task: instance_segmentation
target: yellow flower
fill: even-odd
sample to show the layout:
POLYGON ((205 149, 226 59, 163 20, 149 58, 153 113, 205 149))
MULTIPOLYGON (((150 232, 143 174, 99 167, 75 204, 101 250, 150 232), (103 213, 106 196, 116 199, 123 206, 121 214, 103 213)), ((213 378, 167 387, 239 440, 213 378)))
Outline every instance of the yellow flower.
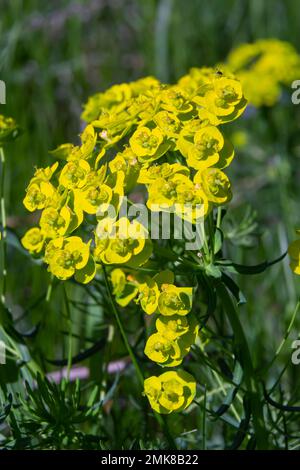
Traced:
POLYGON ((43 232, 47 238, 54 238, 59 237, 65 235, 68 229, 71 222, 71 210, 65 206, 59 209, 52 207, 47 208, 43 210, 40 221, 40 226, 43 232))
POLYGON ((205 127, 209 124, 197 118, 191 120, 186 122, 177 137, 176 147, 185 158, 187 158, 189 151, 193 148, 194 144, 194 139, 195 133, 205 127))
POLYGON ((76 161, 72 161, 66 164, 61 173, 59 179, 59 183, 64 187, 70 189, 82 188, 86 184, 89 172, 90 172, 90 165, 84 160, 80 160, 76 161))
POLYGON ((189 353, 191 347, 196 341, 199 331, 199 326, 195 317, 190 315, 189 320, 185 317, 178 315, 173 315, 168 317, 159 316, 156 321, 157 332, 150 336, 147 341, 144 352, 151 360, 158 363, 163 367, 174 367, 180 364, 185 356, 189 353))
POLYGON ((200 170, 195 174, 194 182, 199 185, 199 188, 202 188, 208 199, 210 201, 216 204, 222 204, 231 200, 232 195, 231 190, 231 185, 229 180, 225 173, 220 170, 216 168, 207 168, 202 171, 200 170))
POLYGON ((159 312, 163 315, 170 316, 175 314, 180 315, 187 315, 190 311, 192 307, 192 303, 193 289, 184 287, 177 287, 173 285, 169 284, 163 284, 161 287, 161 293, 158 300, 158 308, 159 312))
POLYGON ((136 185, 140 170, 141 165, 138 161, 136 156, 133 152, 130 147, 126 147, 124 151, 117 154, 113 160, 109 163, 109 167, 112 173, 115 173, 121 170, 124 174, 125 191, 128 193, 134 189, 136 185))
POLYGON ((160 87, 156 88, 152 88, 137 96, 130 105, 128 109, 129 114, 134 117, 139 119, 139 125, 143 126, 147 124, 152 121, 157 111, 159 106, 160 96, 160 87))
POLYGON ((190 112, 193 108, 192 103, 188 99, 184 91, 180 87, 176 86, 169 86, 161 93, 160 98, 162 102, 162 108, 168 111, 177 115, 180 114, 185 114, 190 112))
POLYGON ((188 332, 189 328, 189 324, 186 316, 172 315, 171 317, 159 316, 156 321, 156 328, 158 333, 162 336, 170 340, 174 340, 178 338, 188 332))
POLYGON ((141 162, 149 162, 157 159, 163 155, 167 150, 167 146, 162 145, 164 138, 162 132, 157 128, 151 130, 146 127, 139 127, 133 134, 129 141, 132 150, 141 162))
POLYGON ((97 136, 94 129, 92 125, 87 125, 81 135, 81 142, 82 144, 78 152, 78 159, 76 154, 76 156, 71 153, 68 157, 69 160, 74 159, 74 160, 83 159, 87 159, 91 157, 96 144, 97 136))
POLYGON ((104 92, 103 93, 99 93, 90 97, 86 105, 82 114, 82 119, 88 122, 90 122, 98 118, 101 113, 105 110, 111 110, 116 112, 121 110, 125 108, 129 99, 131 96, 131 90, 129 84, 122 84, 118 85, 114 85, 104 92))
POLYGON ((166 372, 157 377, 153 376, 148 378, 144 381, 144 393, 147 397, 151 406, 157 413, 168 414, 172 412, 178 412, 184 410, 190 405, 194 398, 196 393, 196 381, 191 375, 184 371, 169 371, 171 372, 166 372))
POLYGON ((125 272, 118 268, 112 270, 111 275, 111 280, 113 287, 113 294, 116 296, 120 296, 124 290, 125 289, 126 281, 126 277, 125 272))
POLYGON ((220 157, 220 153, 224 146, 224 140, 223 136, 220 131, 216 127, 212 126, 207 126, 197 131, 194 136, 194 145, 190 149, 188 153, 187 163, 191 167, 195 169, 200 169, 204 166, 208 167, 212 166, 218 162, 220 157))
POLYGON ((168 179, 160 178, 148 186, 148 191, 149 195, 147 203, 147 207, 152 211, 158 211, 158 210, 177 213, 176 214, 180 217, 193 223, 207 214, 210 209, 206 195, 200 186, 191 181, 188 177, 179 173, 168 179))
POLYGON ((87 182, 87 186, 91 185, 96 186, 98 186, 104 183, 106 179, 107 175, 107 164, 103 164, 99 169, 100 170, 91 170, 88 175, 87 182))
POLYGON ((107 149, 111 148, 123 138, 129 131, 133 125, 135 121, 135 116, 130 116, 130 112, 128 109, 127 112, 124 112, 117 114, 114 112, 106 111, 96 120, 92 122, 93 127, 98 130, 98 136, 100 140, 99 142, 101 150, 96 160, 96 165, 101 160, 105 153, 107 149))
POLYGON ((98 187, 92 185, 88 185, 81 189, 74 190, 75 206, 79 208, 89 214, 96 214, 98 210, 105 211, 107 206, 110 202, 112 198, 113 193, 111 188, 107 184, 103 184, 98 187))
MULTIPOLYGON (((117 216, 119 212, 123 199, 124 194, 125 178, 125 173, 122 171, 118 171, 109 174, 104 183, 112 189, 112 197, 110 201, 110 205, 114 208, 115 216, 117 216)), ((106 209, 104 203, 104 207, 100 207, 97 213, 97 218, 101 220, 101 219, 106 218, 106 209), (101 211, 102 209, 105 209, 101 212, 101 211)))
POLYGON ((44 181, 46 182, 50 181, 53 175, 58 167, 58 162, 55 162, 54 164, 45 168, 37 168, 34 174, 34 176, 31 180, 30 184, 36 182, 44 181))
POLYGON ((300 275, 300 240, 296 240, 290 244, 288 249, 288 253, 290 257, 290 266, 292 270, 295 274, 300 275))
POLYGON ((129 223, 128 219, 122 218, 116 222, 114 226, 117 230, 116 237, 109 240, 109 244, 107 249, 106 249, 104 258, 105 262, 114 264, 125 263, 129 261, 131 257, 138 254, 143 250, 145 243, 145 238, 143 237, 137 238, 130 236, 129 231, 126 233, 127 226, 129 228, 129 223), (123 230, 122 222, 126 220, 125 231, 123 234, 123 230))
POLYGON ((85 283, 89 282, 95 276, 95 266, 92 257, 91 258, 89 247, 90 243, 87 244, 82 241, 80 237, 73 237, 65 238, 61 237, 50 241, 46 249, 45 260, 49 265, 49 271, 61 280, 65 280, 75 275, 75 279, 79 282, 85 283))
POLYGON ((150 315, 154 313, 157 309, 158 305, 159 290, 156 282, 152 278, 147 278, 145 283, 139 284, 139 295, 138 299, 144 312, 150 315))
POLYGON ((158 333, 153 333, 148 339, 144 351, 145 355, 151 360, 164 366, 171 367, 177 366, 181 363, 183 359, 183 355, 181 350, 176 340, 171 340, 163 336, 158 333))
POLYGON ((263 106, 273 106, 280 98, 282 85, 290 85, 295 79, 299 78, 300 68, 300 56, 292 45, 286 42, 274 39, 259 40, 252 44, 243 44, 236 48, 229 54, 227 62, 227 67, 234 72, 241 81, 245 95, 251 104, 258 107, 263 106))
POLYGON ((118 304, 123 307, 127 306, 130 302, 130 301, 134 299, 138 293, 138 287, 137 282, 134 282, 134 279, 129 276, 126 279, 126 274, 121 269, 117 268, 111 272, 111 280, 113 287, 113 294, 115 295, 115 299, 118 304))
POLYGON ((142 168, 139 175, 138 179, 138 183, 143 184, 147 184, 156 183, 158 178, 162 178, 167 179, 173 176, 177 173, 183 174, 184 175, 189 176, 189 169, 185 166, 178 163, 171 164, 167 163, 163 163, 161 164, 154 164, 147 168, 142 168))
POLYGON ((241 102, 243 98, 241 83, 237 80, 229 78, 223 77, 215 78, 213 91, 208 92, 206 96, 207 106, 206 106, 210 111, 221 119, 223 116, 227 116, 231 115, 235 112, 236 108, 241 102))
POLYGON ((97 136, 94 129, 92 125, 88 125, 84 130, 80 137, 81 137, 81 146, 76 146, 70 143, 65 143, 50 152, 55 158, 64 159, 62 160, 72 161, 85 160, 91 158, 96 144, 97 136))
POLYGON ((25 234, 21 240, 21 242, 25 249, 26 249, 32 254, 37 254, 41 252, 44 246, 45 238, 43 233, 40 228, 36 227, 29 229, 25 234))
POLYGON ((281 90, 280 85, 276 80, 272 74, 262 73, 255 71, 250 71, 246 70, 239 73, 239 78, 243 84, 243 88, 245 91, 245 96, 253 106, 260 107, 264 105, 267 106, 273 106, 279 99, 281 94, 281 90))
POLYGON ((190 99, 196 106, 199 117, 204 124, 208 124, 217 125, 224 122, 228 122, 237 118, 245 109, 247 102, 243 96, 241 84, 239 80, 227 70, 225 71, 226 67, 223 67, 223 71, 210 69, 192 69, 190 73, 192 79, 188 80, 186 76, 185 81, 188 85, 188 91, 191 96, 190 99))
POLYGON ((12 118, 4 116, 0 114, 0 145, 2 142, 4 143, 14 139, 19 135, 20 131, 16 123, 12 118))
POLYGON ((152 245, 145 229, 140 223, 134 220, 131 222, 125 217, 121 217, 117 222, 107 219, 101 222, 101 228, 105 227, 104 233, 100 233, 100 226, 97 234, 101 235, 101 238, 96 239, 96 247, 94 255, 95 255, 97 261, 100 261, 106 264, 122 264, 127 263, 128 266, 134 266, 144 264, 149 258, 152 252, 152 245))
POLYGON ((55 189, 50 182, 41 180, 35 179, 35 182, 30 183, 30 184, 26 190, 26 195, 23 201, 24 206, 31 212, 36 210, 43 209, 49 205, 50 205, 55 193, 55 189))
POLYGON ((155 115, 154 120, 155 124, 162 130, 163 134, 169 137, 173 137, 177 138, 177 136, 180 130, 181 124, 181 123, 176 114, 166 111, 160 111, 155 115))

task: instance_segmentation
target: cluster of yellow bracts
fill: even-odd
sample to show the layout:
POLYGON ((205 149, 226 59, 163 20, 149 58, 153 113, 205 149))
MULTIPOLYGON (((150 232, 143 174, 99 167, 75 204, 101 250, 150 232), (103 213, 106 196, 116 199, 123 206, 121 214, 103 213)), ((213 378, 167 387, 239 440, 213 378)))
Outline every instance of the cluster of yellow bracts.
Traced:
POLYGON ((81 145, 63 144, 51 153, 59 160, 50 167, 37 170, 27 188, 24 204, 29 211, 40 211, 39 226, 29 230, 23 238, 23 245, 35 255, 42 253, 50 271, 60 279, 64 280, 74 275, 79 282, 89 282, 95 274, 98 263, 119 264, 131 262, 140 265, 146 262, 151 254, 151 243, 146 243, 144 235, 134 241, 124 237, 112 240, 110 236, 112 230, 118 230, 118 221, 96 216, 99 212, 103 213, 109 204, 115 207, 117 213, 123 196, 128 194, 139 184, 145 185, 148 192, 147 205, 151 211, 152 204, 166 211, 176 212, 194 222, 208 213, 214 205, 222 204, 231 199, 230 181, 222 170, 230 163, 234 155, 233 147, 224 137, 218 126, 235 119, 242 113, 246 105, 240 82, 231 74, 225 75, 210 69, 199 70, 196 89, 185 83, 186 79, 173 86, 165 85, 150 77, 129 84, 115 85, 107 91, 89 98, 82 116, 88 123, 81 136, 81 145), (72 234, 86 221, 101 225, 106 236, 85 242, 72 234), (178 210, 186 205, 190 208, 189 212, 178 210), (196 210, 199 205, 203 208, 200 215, 196 210))
MULTIPOLYGON (((190 312, 192 307, 192 287, 176 287, 173 273, 167 271, 150 278, 139 273, 138 268, 147 262, 152 253, 152 242, 138 222, 101 216, 110 203, 118 211, 123 196, 128 194, 139 184, 145 185, 148 193, 147 206, 171 212, 195 222, 199 216, 196 207, 201 204, 202 219, 216 205, 222 204, 231 199, 230 182, 223 170, 232 161, 234 154, 233 146, 224 138, 219 126, 235 119, 242 113, 246 105, 240 82, 231 74, 223 74, 211 69, 202 69, 191 82, 186 76, 174 86, 164 85, 151 77, 127 84, 116 85, 107 91, 90 98, 82 115, 87 124, 81 136, 81 145, 64 144, 51 153, 59 160, 50 167, 37 170, 27 189, 24 204, 29 211, 40 211, 39 226, 30 229, 23 237, 22 244, 34 255, 42 255, 51 273, 63 281, 73 276, 79 282, 86 283, 91 281, 102 264, 122 266, 138 271, 128 277, 122 269, 116 267, 110 274, 117 302, 122 306, 135 299, 147 315, 158 314, 155 323, 156 330, 147 340, 144 351, 148 358, 163 367, 178 367, 197 339, 199 327, 196 320, 190 312), (97 225, 97 230, 85 241, 79 234, 79 227, 86 223, 97 225), (190 211, 180 210, 188 204, 190 211)), ((195 397, 196 382, 188 372, 174 370, 145 379, 144 392, 153 408, 162 414, 185 409, 195 397)))
MULTIPOLYGON (((264 45, 260 43, 255 54, 249 50, 242 50, 231 56, 225 67, 193 69, 174 85, 164 85, 152 76, 125 84, 115 85, 106 91, 92 96, 85 105, 82 117, 86 124, 78 145, 64 144, 51 152, 56 162, 47 168, 37 169, 26 190, 24 205, 31 212, 37 211, 39 218, 38 226, 31 228, 22 239, 23 246, 35 256, 41 256, 52 274, 62 281, 73 276, 78 282, 89 283, 103 264, 114 268, 110 273, 117 302, 122 306, 135 299, 147 315, 158 314, 155 324, 157 330, 147 340, 144 353, 153 361, 164 367, 179 366, 198 336, 198 324, 190 312, 192 305, 192 288, 177 287, 172 273, 164 272, 152 277, 142 276, 138 271, 139 267, 146 264, 152 254, 152 240, 138 221, 104 215, 110 204, 118 215, 123 196, 129 195, 139 184, 147 189, 146 204, 149 209, 171 212, 194 223, 208 214, 214 206, 222 205, 231 199, 231 184, 224 170, 231 162, 234 156, 233 145, 225 138, 220 126, 236 119, 241 115, 247 104, 240 80, 230 71, 236 69, 240 77, 245 80, 240 70, 245 61, 264 50, 264 45), (80 228, 92 227, 88 233, 80 228), (200 213, 195 209, 202 206, 200 213)), ((145 380, 145 392, 154 410, 165 413, 187 408, 194 396, 196 387, 194 378, 184 371, 172 371, 145 380)), ((265 67, 272 60, 266 56, 265 67)))
MULTIPOLYGON (((223 169, 229 165, 234 156, 234 149, 218 127, 235 119, 242 113, 246 105, 240 82, 232 75, 209 69, 199 69, 197 78, 189 82, 186 76, 173 86, 164 85, 154 78, 150 77, 128 84, 116 85, 107 91, 90 98, 82 114, 87 124, 81 136, 81 145, 63 144, 52 153, 58 160, 50 167, 36 171, 26 190, 24 205, 30 211, 40 211, 39 226, 30 229, 23 237, 22 243, 33 255, 42 256, 50 272, 62 281, 74 276, 78 282, 86 283, 91 281, 103 264, 135 269, 136 275, 131 274, 130 282, 119 267, 110 272, 117 302, 124 307, 134 297, 146 314, 158 314, 155 324, 157 330, 147 340, 144 353, 153 361, 163 367, 178 367, 197 339, 199 327, 192 313, 192 288, 176 286, 173 274, 165 271, 152 278, 139 275, 138 268, 146 263, 152 254, 152 242, 145 230, 137 220, 129 221, 126 217, 114 218, 102 215, 110 204, 118 212, 123 196, 130 194, 139 183, 147 188, 147 207, 175 213, 193 223, 207 215, 215 205, 223 204, 231 199, 231 185, 223 169), (88 224, 97 227, 85 240, 81 233, 79 227, 88 224)), ((145 393, 154 409, 162 413, 182 410, 189 405, 195 395, 196 385, 194 378, 181 370, 163 373, 160 377, 151 377, 145 380, 145 393)))
MULTIPOLYGON (((199 329, 196 319, 191 313, 193 296, 193 289, 186 287, 175 287, 174 282, 174 274, 170 271, 164 271, 152 277, 139 273, 135 276, 126 273, 119 268, 115 268, 110 275, 114 288, 113 292, 117 303, 123 307, 127 306, 133 299, 139 304, 144 312, 148 315, 156 314, 155 326, 156 330, 147 340, 144 352, 149 359, 163 367, 174 367, 180 365, 192 346, 197 340, 199 329)), ((169 413, 173 411, 179 411, 187 407, 194 398, 196 390, 196 383, 193 377, 186 372, 179 370, 164 373, 158 377, 152 376, 145 380, 144 393, 148 398, 153 409, 161 413, 169 413)))

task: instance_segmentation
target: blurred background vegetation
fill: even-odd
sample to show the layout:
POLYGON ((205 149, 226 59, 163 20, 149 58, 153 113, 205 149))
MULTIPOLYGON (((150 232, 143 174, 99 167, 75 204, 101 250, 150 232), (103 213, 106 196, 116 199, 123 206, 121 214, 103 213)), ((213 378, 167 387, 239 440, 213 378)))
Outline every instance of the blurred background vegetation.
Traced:
MULTIPOLYGON (((66 315, 61 316, 61 292, 53 303, 28 309, 48 287, 49 275, 21 251, 15 250, 13 234, 22 235, 33 222, 22 205, 25 188, 36 166, 46 166, 52 161, 48 151, 65 142, 75 142, 81 129, 80 115, 83 104, 91 94, 105 89, 113 84, 136 79, 146 75, 155 75, 163 81, 173 82, 194 66, 211 66, 225 59, 231 49, 241 43, 271 37, 289 41, 296 47, 300 44, 300 8, 296 0, 172 0, 53 0, 49 2, 34 0, 0 0, 0 78, 7 84, 7 103, 0 111, 15 118, 24 131, 21 137, 7 148, 8 171, 5 189, 10 233, 9 262, 9 301, 18 325, 28 331, 34 324, 41 323, 40 331, 34 344, 34 349, 41 362, 45 351, 51 358, 63 355, 60 348, 62 331, 69 320, 66 315)), ((228 126, 231 134, 237 129, 246 132, 247 146, 236 144, 236 159, 231 167, 234 195, 227 224, 227 234, 231 242, 227 244, 228 256, 240 263, 254 264, 280 255, 295 236, 294 229, 300 225, 300 190, 299 186, 300 132, 299 106, 291 105, 291 90, 286 90, 278 104, 272 109, 249 110, 242 119, 228 126)), ((272 357, 286 330, 300 292, 300 282, 289 272, 288 259, 265 273, 247 278, 240 276, 239 282, 248 301, 242 309, 243 319, 257 365, 272 357)), ((284 363, 288 364, 284 385, 289 398, 299 390, 298 368, 290 363, 291 345, 291 340, 269 378, 271 385, 284 363)), ((91 308, 88 320, 84 311, 76 314, 73 333, 95 338, 99 332, 99 318, 94 321, 91 308)), ((90 364, 93 378, 97 376, 97 355, 90 364)), ((299 318, 294 325, 292 337, 296 337, 300 327, 299 318)), ((74 338, 73 353, 83 345, 74 338)))

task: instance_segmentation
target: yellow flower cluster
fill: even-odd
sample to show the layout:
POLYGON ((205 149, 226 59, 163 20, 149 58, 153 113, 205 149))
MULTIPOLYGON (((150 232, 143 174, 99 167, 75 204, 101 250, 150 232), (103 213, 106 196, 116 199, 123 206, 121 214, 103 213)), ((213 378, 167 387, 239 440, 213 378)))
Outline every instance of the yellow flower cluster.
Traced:
POLYGON ((261 39, 252 44, 243 44, 234 49, 228 56, 227 65, 228 69, 235 73, 241 81, 245 95, 251 104, 258 107, 263 106, 272 106, 279 100, 281 93, 281 89, 283 85, 290 87, 292 83, 295 79, 299 79, 300 73, 300 56, 291 44, 275 39, 261 39))
POLYGON ((80 236, 71 236, 82 224, 90 223, 89 216, 95 216, 93 224, 97 226, 97 212, 104 212, 110 203, 118 208, 121 198, 124 194, 124 173, 121 169, 107 175, 107 165, 96 166, 97 155, 94 155, 96 143, 96 134, 92 126, 87 126, 81 136, 82 145, 77 147, 67 144, 60 147, 53 152, 57 156, 66 160, 64 166, 59 170, 59 161, 49 167, 36 170, 26 190, 26 194, 23 201, 24 205, 29 212, 40 211, 39 227, 35 227, 28 230, 22 239, 23 246, 34 255, 42 254, 50 272, 62 281, 74 276, 78 282, 86 283, 91 281, 95 275, 97 264, 104 263, 109 264, 134 263, 138 266, 148 260, 151 253, 151 242, 146 237, 145 231, 135 220, 131 223, 125 218, 125 227, 127 231, 127 238, 118 236, 122 222, 122 218, 118 221, 108 217, 100 218, 98 229, 103 231, 101 239, 96 236, 92 247, 90 238, 85 244, 80 236), (87 161, 93 159, 94 163, 87 161))
POLYGON ((132 189, 136 183, 146 184, 148 195, 147 205, 149 209, 171 211, 194 222, 207 214, 214 204, 221 204, 231 199, 230 182, 222 170, 229 165, 234 156, 233 147, 220 131, 219 125, 236 119, 245 109, 246 103, 240 83, 232 74, 225 75, 212 69, 199 69, 196 78, 191 71, 191 76, 183 77, 175 86, 163 85, 151 77, 127 84, 116 85, 107 91, 96 95, 89 99, 82 116, 99 132, 100 139, 99 160, 118 142, 126 139, 124 150, 117 153, 109 165, 112 173, 121 169, 125 174, 126 191, 132 189), (202 207, 196 211, 196 206, 202 207))
MULTIPOLYGON (((163 271, 152 278, 144 275, 134 276, 125 274, 121 269, 117 268, 111 272, 111 278, 117 303, 124 307, 135 298, 147 315, 157 314, 155 325, 156 330, 147 340, 144 352, 149 359, 163 367, 174 367, 180 365, 184 357, 188 354, 198 335, 199 327, 196 320, 190 312, 192 307, 193 288, 178 287, 174 286, 174 274, 170 271, 163 271)), ((158 403, 153 407, 152 403, 158 400, 151 393, 153 383, 157 385, 163 376, 170 377, 164 373, 161 377, 151 377, 145 380, 145 393, 148 398, 152 407, 158 412, 169 412, 187 407, 191 400, 183 400, 183 391, 181 398, 177 397, 173 405, 168 406, 167 401, 158 403)), ((170 393, 174 387, 183 388, 176 383, 176 372, 169 373, 175 382, 170 380, 166 386, 170 393)), ((192 399, 195 393, 191 392, 188 396, 192 399)), ((190 375, 189 382, 193 384, 194 380, 190 375)))
POLYGON ((15 139, 19 132, 18 126, 17 125, 15 121, 11 117, 7 117, 3 115, 0 114, 0 145, 10 140, 15 139))
POLYGON ((240 83, 233 75, 225 75, 210 69, 202 69, 182 78, 175 86, 163 85, 154 78, 150 77, 127 84, 115 85, 105 92, 91 97, 84 108, 83 117, 88 123, 81 136, 81 145, 65 143, 50 153, 59 160, 50 166, 36 171, 26 190, 24 205, 30 212, 40 211, 39 226, 29 230, 22 239, 23 245, 34 255, 42 254, 50 272, 61 279, 66 279, 79 271, 87 273, 83 276, 77 274, 76 278, 89 282, 95 274, 97 264, 126 264, 137 267, 145 263, 151 255, 152 248, 146 232, 136 221, 122 220, 101 216, 111 204, 118 212, 123 196, 128 194, 138 184, 144 184, 148 191, 147 207, 157 210, 171 211, 194 222, 207 214, 213 205, 223 204, 231 198, 230 182, 222 170, 230 163, 234 155, 233 148, 220 131, 219 125, 237 118, 246 106, 240 83), (83 248, 78 238, 73 239, 73 232, 86 223, 98 225, 97 235, 92 245, 90 237, 84 245, 89 252, 89 257, 83 256, 83 248), (127 235, 119 237, 125 225, 127 235), (64 253, 56 256, 57 249, 64 253), (80 252, 80 261, 75 257, 80 252))
MULTIPOLYGON (((171 212, 194 223, 208 214, 214 206, 226 203, 231 197, 231 184, 223 170, 230 164, 234 156, 233 146, 224 136, 220 126, 238 118, 247 106, 240 82, 233 74, 206 68, 193 70, 174 85, 164 85, 152 76, 126 84, 114 85, 108 90, 91 97, 85 106, 82 117, 87 123, 80 137, 79 145, 64 143, 50 153, 57 161, 46 168, 37 169, 27 188, 24 203, 26 210, 39 213, 39 225, 29 229, 22 239, 23 246, 35 256, 41 256, 52 274, 62 281, 74 277, 77 282, 86 283, 91 281, 104 264, 109 265, 116 301, 125 307, 133 298, 147 315, 157 313, 156 330, 147 341, 145 353, 150 359, 164 367, 173 367, 180 364, 196 339, 199 328, 192 314, 192 288, 176 287, 172 273, 165 272, 151 278, 140 274, 139 267, 147 263, 152 253, 152 242, 146 229, 136 220, 120 214, 123 197, 128 195, 139 185, 147 189, 147 206, 150 210, 171 212), (129 270, 137 274, 126 275, 129 270)), ((195 393, 195 380, 185 373, 175 371, 145 380, 145 392, 154 408, 164 413, 187 407, 195 393)))
POLYGON ((162 374, 159 377, 153 376, 146 379, 144 385, 144 393, 149 400, 151 407, 158 413, 168 414, 175 411, 178 412, 188 407, 194 398, 196 391, 196 384, 194 379, 191 375, 184 371, 170 371, 162 374))

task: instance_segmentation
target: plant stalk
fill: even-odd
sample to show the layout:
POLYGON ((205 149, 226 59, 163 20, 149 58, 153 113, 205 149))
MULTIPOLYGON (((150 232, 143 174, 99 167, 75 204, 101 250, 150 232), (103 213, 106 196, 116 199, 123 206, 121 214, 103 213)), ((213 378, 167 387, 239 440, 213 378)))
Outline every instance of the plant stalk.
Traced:
POLYGON ((245 381, 249 397, 257 446, 259 450, 267 450, 269 447, 268 433, 266 427, 264 418, 263 405, 260 396, 256 373, 254 369, 249 347, 242 325, 239 318, 237 308, 233 300, 226 287, 220 281, 217 285, 217 291, 221 300, 235 337, 235 343, 237 347, 237 354, 243 368, 245 377, 245 381))
POLYGON ((142 387, 144 386, 144 379, 143 374, 137 361, 132 349, 130 345, 125 331, 117 308, 112 294, 107 275, 106 269, 104 265, 102 265, 103 269, 105 283, 109 299, 112 309, 114 315, 123 340, 125 346, 131 359, 136 371, 139 380, 142 387))

